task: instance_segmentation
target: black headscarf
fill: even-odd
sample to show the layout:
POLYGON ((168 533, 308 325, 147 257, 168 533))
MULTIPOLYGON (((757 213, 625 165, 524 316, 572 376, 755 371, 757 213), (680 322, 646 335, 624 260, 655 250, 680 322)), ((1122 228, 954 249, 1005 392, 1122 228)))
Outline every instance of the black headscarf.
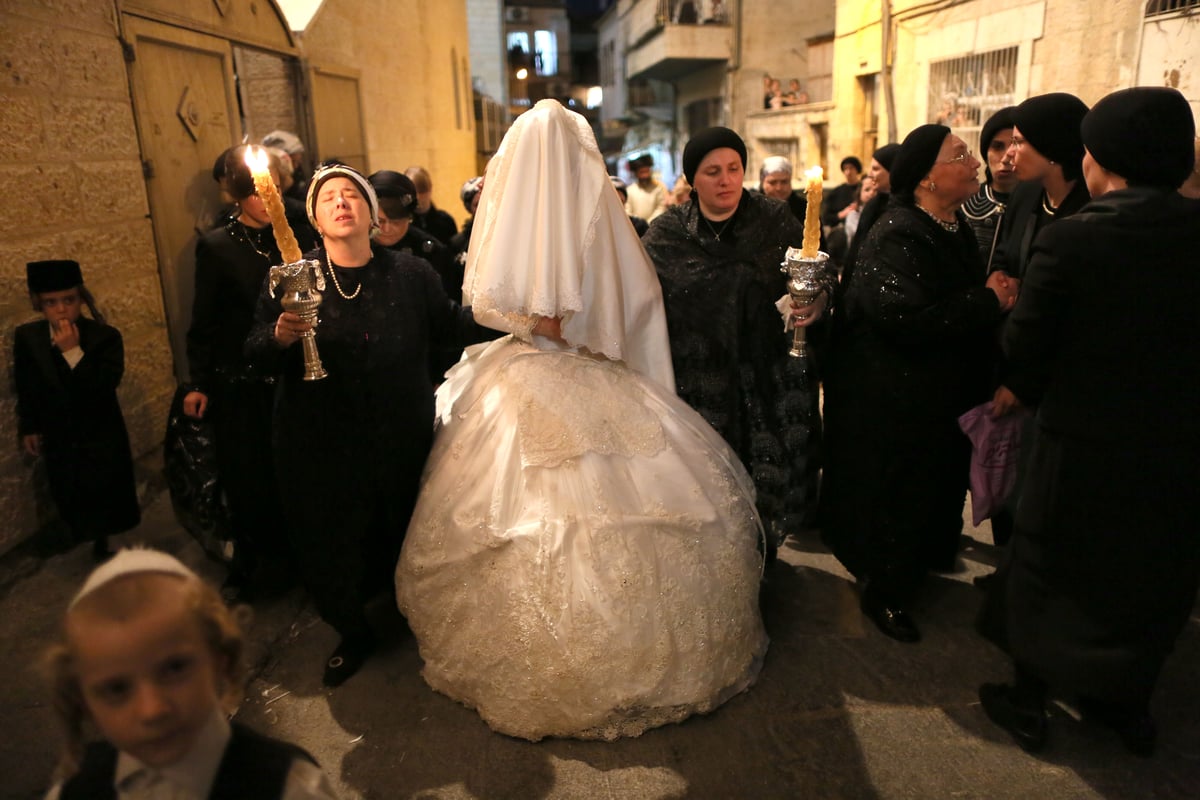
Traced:
POLYGON ((684 148, 682 160, 684 175, 689 184, 694 184, 695 173, 701 162, 708 153, 716 149, 727 147, 737 151, 744 170, 747 160, 747 150, 744 142, 738 134, 729 128, 717 126, 706 129, 692 137, 684 148))
POLYGON ((944 140, 951 132, 950 128, 939 124, 925 124, 916 128, 907 135, 901 144, 890 172, 892 195, 902 200, 912 201, 915 188, 934 166, 944 140))
POLYGON ((1008 106, 997 111, 989 117, 982 127, 979 146, 981 151, 980 155, 985 165, 986 182, 990 184, 993 176, 988 165, 987 154, 993 140, 998 133, 1014 126, 1014 118, 1015 106, 1008 106))
POLYGON ((1126 179, 1129 184, 1155 186, 1177 189, 1194 169, 1195 122, 1187 100, 1175 89, 1163 87, 1137 87, 1111 93, 1099 101, 1084 118, 1081 128, 1083 142, 1095 161, 1104 168, 1126 179))
POLYGON ((1080 131, 1080 124, 1088 111, 1087 106, 1076 96, 1061 92, 1041 95, 1029 98, 1017 106, 1013 113, 1013 123, 1025 140, 1047 159, 1061 165, 1065 180, 1077 180, 1082 174, 1083 143, 1080 131))
POLYGON ((882 146, 873 153, 872 158, 890 173, 895 162, 896 157, 900 150, 900 145, 896 143, 890 143, 882 146))

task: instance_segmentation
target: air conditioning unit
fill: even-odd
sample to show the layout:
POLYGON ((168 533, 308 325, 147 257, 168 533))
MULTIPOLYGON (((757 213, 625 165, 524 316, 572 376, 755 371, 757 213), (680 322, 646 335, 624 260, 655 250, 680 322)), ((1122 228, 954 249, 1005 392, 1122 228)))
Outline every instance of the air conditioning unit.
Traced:
POLYGON ((525 22, 529 20, 529 9, 521 6, 511 6, 506 8, 505 16, 506 22, 515 23, 525 22))

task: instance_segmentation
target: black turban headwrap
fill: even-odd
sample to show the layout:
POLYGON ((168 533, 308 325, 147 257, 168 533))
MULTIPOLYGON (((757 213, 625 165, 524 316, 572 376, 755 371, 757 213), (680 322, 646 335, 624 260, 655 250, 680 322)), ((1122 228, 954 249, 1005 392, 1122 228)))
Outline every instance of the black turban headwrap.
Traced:
POLYGON ((896 157, 900 150, 900 145, 896 143, 890 143, 878 148, 871 157, 890 173, 893 168, 896 157))
POLYGON ((728 147, 736 151, 740 157, 744 170, 747 160, 747 152, 745 144, 739 135, 729 128, 717 126, 706 129, 692 137, 684 148, 682 160, 684 175, 689 184, 694 184, 695 173, 701 162, 708 153, 716 149, 728 147))
POLYGON ((991 184, 992 178, 987 157, 992 141, 998 133, 1014 126, 1014 118, 1015 106, 1009 106, 999 110, 989 117, 982 127, 980 141, 981 157, 985 166, 986 182, 991 184))
POLYGON ((1088 111, 1087 106, 1076 96, 1066 93, 1050 93, 1029 98, 1017 106, 1013 114, 1013 123, 1025 140, 1047 159, 1061 165, 1065 180, 1077 180, 1082 174, 1083 141, 1080 132, 1080 124, 1088 111))
POLYGON ((926 124, 916 128, 908 134, 900 145, 890 172, 892 195, 904 200, 912 201, 914 190, 933 167, 945 139, 951 132, 950 128, 939 124, 926 124))
POLYGON ((1195 122, 1187 100, 1175 89, 1163 87, 1137 87, 1111 93, 1099 101, 1085 117, 1081 127, 1083 142, 1095 161, 1104 168, 1124 178, 1130 185, 1146 185, 1176 189, 1186 180, 1194 167, 1195 122))

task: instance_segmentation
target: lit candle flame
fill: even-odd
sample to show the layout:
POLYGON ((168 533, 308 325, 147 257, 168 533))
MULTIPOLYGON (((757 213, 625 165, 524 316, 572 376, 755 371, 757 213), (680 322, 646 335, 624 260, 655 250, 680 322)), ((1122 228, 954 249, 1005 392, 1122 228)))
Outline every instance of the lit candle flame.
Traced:
POLYGON ((269 170, 269 155, 263 147, 247 147, 245 155, 245 162, 251 171, 257 192, 270 218, 275 238, 285 264, 295 263, 303 259, 302 252, 286 218, 286 213, 282 199, 269 170))

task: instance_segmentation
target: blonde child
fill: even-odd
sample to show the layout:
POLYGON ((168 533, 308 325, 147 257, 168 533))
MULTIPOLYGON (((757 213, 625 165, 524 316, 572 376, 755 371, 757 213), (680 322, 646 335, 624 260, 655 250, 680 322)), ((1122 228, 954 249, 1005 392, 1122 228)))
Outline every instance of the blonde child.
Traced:
POLYGON ((60 767, 61 779, 48 793, 47 800, 82 798, 227 798, 305 800, 336 797, 318 766, 306 752, 292 745, 266 737, 228 719, 227 712, 240 698, 242 637, 237 623, 215 590, 172 556, 150 549, 125 549, 92 573, 66 610, 62 643, 52 648, 47 657, 56 707, 68 739, 60 767), (93 727, 104 739, 84 745, 85 729, 93 727))
POLYGON ((124 354, 121 333, 105 323, 84 283, 79 264, 71 260, 51 260, 27 263, 27 283, 33 308, 42 313, 45 319, 21 325, 14 331, 14 374, 17 392, 18 431, 23 449, 30 456, 43 458, 52 495, 60 515, 76 541, 91 540, 96 560, 108 557, 107 536, 131 529, 141 521, 129 441, 116 392, 124 371, 124 354), (92 318, 81 315, 86 303, 92 318))

